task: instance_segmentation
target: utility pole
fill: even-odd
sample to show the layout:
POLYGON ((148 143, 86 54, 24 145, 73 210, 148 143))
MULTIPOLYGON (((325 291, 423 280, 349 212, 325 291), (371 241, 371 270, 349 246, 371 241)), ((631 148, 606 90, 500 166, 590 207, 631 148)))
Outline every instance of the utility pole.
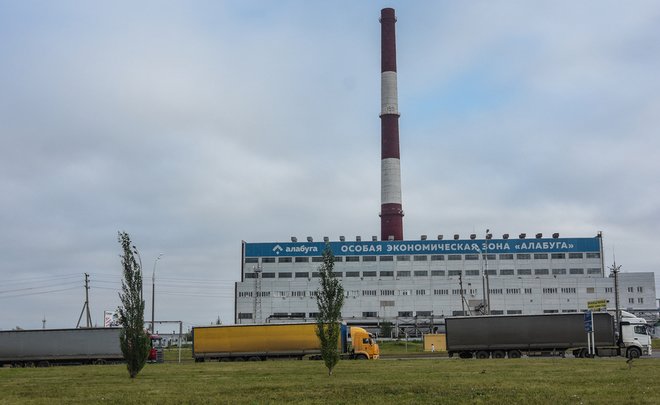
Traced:
POLYGON ((465 303, 464 292, 463 288, 462 275, 459 275, 459 285, 461 298, 462 310, 462 315, 465 316, 465 303))
POLYGON ((614 278, 615 306, 615 315, 617 327, 618 335, 618 341, 622 340, 621 331, 621 314, 619 297, 619 293, 618 276, 621 266, 617 266, 614 258, 613 264, 610 268, 612 274, 614 278))
POLYGON ((155 259, 153 268, 152 279, 152 304, 151 329, 151 333, 154 333, 154 325, 155 303, 155 275, 156 265, 158 261, 164 254, 160 253, 158 257, 155 259))
POLYGON ((491 237, 489 228, 486 231, 485 254, 484 258, 485 262, 485 269, 486 291, 486 314, 489 315, 491 314, 490 293, 489 283, 488 266, 488 241, 491 237))
POLYGON ((254 294, 255 292, 254 303, 254 323, 259 323, 261 316, 261 278, 262 268, 258 265, 253 268, 255 279, 255 289, 254 294))
MULTIPOLYGON (((89 291, 89 273, 84 273, 85 277, 85 296, 86 296, 84 305, 79 318, 76 328, 80 328, 80 322, 86 309, 86 322, 87 328, 92 328, 92 323, 89 305, 89 299, 88 295, 89 291)), ((45 325, 45 320, 44 323, 45 325)))
POLYGON ((45 315, 44 313, 44 317, 42 321, 42 329, 45 329, 46 321, 45 315))

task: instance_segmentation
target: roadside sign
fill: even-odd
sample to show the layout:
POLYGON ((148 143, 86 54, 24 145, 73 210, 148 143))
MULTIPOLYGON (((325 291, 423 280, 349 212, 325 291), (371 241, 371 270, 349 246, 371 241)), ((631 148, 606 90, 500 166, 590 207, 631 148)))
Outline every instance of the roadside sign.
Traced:
POLYGON ((593 330, 592 312, 590 311, 585 311, 584 316, 584 328, 586 332, 592 332, 593 330))
POLYGON ((587 306, 589 310, 595 310, 597 311, 602 309, 606 309, 607 305, 607 300, 603 299, 588 301, 587 306))

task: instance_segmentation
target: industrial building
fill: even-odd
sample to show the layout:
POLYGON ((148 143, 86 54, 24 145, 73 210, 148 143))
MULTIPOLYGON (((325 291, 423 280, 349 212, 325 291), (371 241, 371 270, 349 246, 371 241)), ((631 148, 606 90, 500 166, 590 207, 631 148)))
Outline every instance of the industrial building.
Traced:
MULTIPOLYGON (((444 237, 440 235, 432 239, 422 236, 417 240, 404 240, 400 165, 395 28, 396 19, 393 8, 386 8, 381 11, 381 201, 381 235, 347 241, 344 237, 331 241, 327 236, 315 242, 311 236, 300 242, 293 236, 290 242, 255 243, 243 242, 241 276, 235 287, 235 323, 252 323, 314 320, 317 313, 316 293, 319 286, 318 274, 324 248, 329 245, 335 257, 335 276, 341 279, 346 295, 341 317, 349 324, 376 328, 384 322, 393 323, 397 332, 417 334, 434 330, 446 316, 488 314, 532 314, 586 311, 588 301, 607 300, 610 308, 615 306, 615 283, 604 263, 602 236, 561 238, 558 233, 544 238, 541 233, 529 238, 523 233, 512 239, 506 234, 494 239, 492 234, 444 237)), ((654 272, 642 273, 618 273, 620 308, 657 320, 654 272)))

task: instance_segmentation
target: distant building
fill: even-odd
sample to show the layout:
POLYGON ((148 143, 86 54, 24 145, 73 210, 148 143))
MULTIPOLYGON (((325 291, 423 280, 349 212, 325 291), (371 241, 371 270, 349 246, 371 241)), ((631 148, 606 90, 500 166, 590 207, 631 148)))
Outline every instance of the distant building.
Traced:
MULTIPOLYGON (((429 240, 389 241, 344 241, 328 242, 335 256, 335 275, 340 278, 346 295, 342 316, 347 323, 376 328, 383 322, 391 322, 397 331, 417 334, 434 330, 446 316, 475 315, 488 312, 490 306, 490 314, 532 314, 578 312, 586 310, 588 300, 607 299, 611 308, 615 306, 614 280, 604 266, 601 237, 583 238, 542 238, 527 238, 522 233, 519 238, 509 239, 507 234, 500 239, 476 239, 475 234, 469 239, 429 240)), ((317 310, 315 295, 318 285, 318 269, 321 264, 325 242, 313 242, 309 237, 307 242, 263 243, 243 243, 241 281, 236 283, 235 323, 251 323, 314 320, 317 310)), ((658 320, 654 273, 619 273, 620 309, 658 320)))

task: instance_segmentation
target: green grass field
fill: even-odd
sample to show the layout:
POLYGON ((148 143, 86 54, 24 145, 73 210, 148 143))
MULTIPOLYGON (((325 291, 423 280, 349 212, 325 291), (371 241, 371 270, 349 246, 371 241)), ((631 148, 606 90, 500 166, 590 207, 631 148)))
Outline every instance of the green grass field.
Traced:
POLYGON ((38 404, 69 403, 73 404, 116 403, 200 404, 204 403, 251 404, 274 403, 327 404, 365 404, 487 403, 507 403, 602 404, 613 403, 660 404, 660 359, 637 359, 630 368, 624 358, 598 359, 524 359, 516 360, 484 360, 436 359, 359 361, 342 361, 329 378, 321 361, 280 361, 225 363, 220 362, 148 364, 135 380, 130 380, 124 365, 55 367, 48 368, 0 369, 0 404, 38 404))

